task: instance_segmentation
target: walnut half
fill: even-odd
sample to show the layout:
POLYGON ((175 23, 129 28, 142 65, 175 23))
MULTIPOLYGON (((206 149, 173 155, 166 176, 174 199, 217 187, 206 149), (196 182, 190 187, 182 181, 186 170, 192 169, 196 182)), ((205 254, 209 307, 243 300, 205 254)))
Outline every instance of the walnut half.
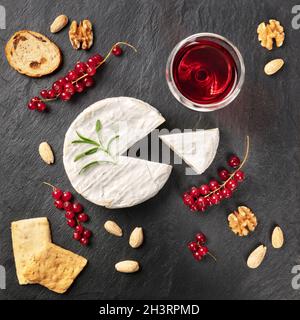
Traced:
POLYGON ((261 46, 265 47, 266 49, 271 50, 273 49, 273 41, 275 40, 276 45, 277 47, 281 47, 284 41, 285 37, 284 29, 281 25, 279 21, 273 19, 269 19, 269 24, 265 24, 265 22, 260 23, 257 29, 258 36, 258 40, 261 42, 261 46))
POLYGON ((257 219, 253 212, 247 207, 243 206, 239 206, 241 207, 238 207, 238 211, 235 211, 228 216, 229 227, 231 228, 234 233, 240 236, 246 236, 250 233, 248 232, 254 231, 257 225, 257 219))
POLYGON ((93 43, 93 34, 92 23, 88 20, 82 20, 78 26, 77 21, 73 21, 70 26, 69 33, 69 38, 73 48, 77 50, 81 48, 85 50, 86 50, 90 49, 93 43))

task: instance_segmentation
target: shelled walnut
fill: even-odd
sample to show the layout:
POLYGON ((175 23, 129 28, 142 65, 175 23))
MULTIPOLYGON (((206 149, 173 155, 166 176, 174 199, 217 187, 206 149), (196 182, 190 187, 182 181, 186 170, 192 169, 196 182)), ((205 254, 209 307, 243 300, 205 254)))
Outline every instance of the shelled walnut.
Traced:
POLYGON ((273 41, 275 40, 276 45, 277 47, 281 47, 284 41, 285 37, 284 29, 281 25, 279 21, 273 19, 269 19, 269 24, 265 24, 265 22, 260 23, 257 29, 258 36, 258 40, 260 41, 262 46, 269 50, 273 50, 273 41))
POLYGON ((246 236, 250 233, 248 232, 254 231, 257 225, 257 219, 253 212, 248 208, 244 206, 240 206, 237 211, 235 211, 228 216, 229 227, 231 228, 234 233, 240 236, 246 236))
POLYGON ((85 50, 86 50, 90 49, 93 43, 93 33, 92 24, 89 20, 85 20, 81 21, 78 26, 77 21, 73 20, 70 26, 69 33, 69 38, 73 48, 77 50, 81 48, 85 50))

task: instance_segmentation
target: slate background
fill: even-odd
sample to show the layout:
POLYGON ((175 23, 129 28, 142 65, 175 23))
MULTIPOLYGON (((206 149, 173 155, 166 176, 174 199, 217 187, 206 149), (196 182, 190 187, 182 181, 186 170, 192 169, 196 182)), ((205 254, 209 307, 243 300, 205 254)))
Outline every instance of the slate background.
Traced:
POLYGON ((0 125, 1 145, 0 168, 0 262, 7 270, 7 289, 0 291, 0 299, 299 299, 300 292, 291 288, 291 268, 300 262, 299 229, 299 167, 300 145, 297 124, 299 120, 300 81, 299 77, 300 31, 291 28, 291 9, 298 1, 196 0, 156 1, 152 0, 94 1, 15 1, 1 0, 7 11, 7 30, 0 30, 1 46, 0 77, 0 125), (71 231, 65 224, 63 215, 52 206, 50 191, 42 185, 42 181, 49 181, 73 192, 64 170, 62 160, 62 149, 65 132, 77 115, 92 103, 103 98, 122 95, 140 98, 155 106, 166 118, 165 128, 221 128, 221 141, 217 156, 209 170, 200 177, 184 176, 184 166, 176 165, 166 186, 155 198, 134 208, 112 211, 95 206, 78 196, 92 219, 89 224, 95 235, 91 247, 83 248, 71 238, 71 231), (225 109, 207 114, 194 112, 181 106, 168 90, 164 75, 167 56, 178 41, 196 32, 215 32, 227 37, 239 48, 245 59, 246 79, 243 89, 237 100, 225 109), (17 282, 11 244, 10 221, 47 215, 51 223, 54 242, 88 258, 89 264, 67 294, 59 296, 38 285, 19 286, 17 282), (61 12, 76 20, 88 18, 94 23, 95 43, 90 52, 106 53, 114 42, 126 39, 140 50, 136 55, 128 50, 121 59, 112 59, 98 74, 96 87, 68 103, 55 102, 50 113, 40 114, 26 110, 27 100, 69 70, 77 60, 86 59, 90 53, 71 49, 67 29, 53 36, 48 30, 53 19, 61 12), (246 169, 247 179, 233 198, 210 210, 207 214, 199 216, 192 214, 182 205, 180 196, 190 186, 207 181, 224 162, 228 151, 242 154, 246 134, 251 136, 251 153, 246 169), (63 67, 57 73, 41 79, 31 79, 17 73, 9 67, 4 54, 5 43, 14 32, 21 29, 30 29, 47 35, 61 47, 64 57, 63 67), (228 229, 226 216, 241 203, 252 208, 259 220, 257 231, 247 238, 238 238, 228 229), (261 47, 257 41, 256 28, 259 22, 275 17, 285 26, 286 40, 283 47, 269 52, 261 47), (208 259, 198 265, 185 246, 199 229, 208 236, 208 246, 218 258, 218 262, 208 259), (267 257, 261 267, 255 270, 248 269, 245 263, 248 253, 260 243, 268 245, 267 257), (134 275, 120 274, 114 271, 114 263, 129 258, 140 260, 142 271, 134 275), (38 144, 45 139, 52 145, 56 156, 56 165, 46 166, 38 157, 38 144), (137 251, 127 245, 128 234, 136 226, 144 226, 146 237, 145 245, 137 251), (270 240, 271 230, 277 224, 281 225, 286 237, 286 244, 282 250, 271 249, 270 240), (269 59, 282 57, 286 62, 284 69, 273 77, 264 76, 263 67, 269 59), (108 235, 101 227, 107 219, 113 219, 123 227, 125 236, 121 239, 108 235))

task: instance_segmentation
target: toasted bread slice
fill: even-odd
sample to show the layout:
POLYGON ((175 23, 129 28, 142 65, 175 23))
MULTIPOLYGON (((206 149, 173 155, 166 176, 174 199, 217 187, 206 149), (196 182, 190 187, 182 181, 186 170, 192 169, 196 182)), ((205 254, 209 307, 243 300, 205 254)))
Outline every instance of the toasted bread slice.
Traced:
POLYGON ((62 60, 62 56, 59 48, 45 36, 39 33, 27 30, 24 30, 17 32, 11 37, 6 46, 5 51, 6 56, 9 63, 15 70, 30 77, 41 77, 51 73, 58 68, 62 60))

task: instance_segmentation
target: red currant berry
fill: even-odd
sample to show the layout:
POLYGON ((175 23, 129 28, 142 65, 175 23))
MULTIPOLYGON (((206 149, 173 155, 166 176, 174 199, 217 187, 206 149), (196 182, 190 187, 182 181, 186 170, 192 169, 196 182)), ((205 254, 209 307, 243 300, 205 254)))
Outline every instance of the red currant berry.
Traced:
POLYGON ((29 101, 32 102, 36 102, 36 103, 41 101, 41 99, 40 98, 36 96, 36 97, 33 98, 29 101))
POLYGON ((81 213, 83 211, 83 207, 80 203, 76 202, 74 203, 73 204, 73 211, 76 213, 81 213))
POLYGON ((53 192, 52 193, 52 197, 56 200, 60 200, 63 194, 62 190, 58 189, 59 188, 54 188, 53 192))
POLYGON ((193 212, 199 211, 198 210, 198 206, 195 204, 193 204, 189 206, 190 210, 193 212))
POLYGON ((89 58, 86 63, 87 67, 90 67, 95 68, 97 64, 98 63, 94 60, 93 56, 89 58))
POLYGON ((84 222, 88 221, 89 217, 88 215, 84 213, 80 213, 78 216, 78 221, 83 222, 84 222))
POLYGON ((56 94, 55 90, 52 89, 48 90, 47 94, 48 98, 48 99, 52 99, 56 98, 56 94))
POLYGON ((80 242, 83 246, 87 246, 89 243, 89 239, 84 237, 83 236, 80 240, 80 242))
POLYGON ((81 238, 81 234, 75 231, 73 234, 73 239, 77 241, 79 241, 81 238))
POLYGON ((221 180, 224 181, 225 181, 229 178, 230 174, 228 170, 224 169, 220 169, 218 172, 218 174, 221 180))
POLYGON ((64 193, 63 191, 62 198, 62 199, 64 202, 69 201, 71 200, 73 196, 71 192, 67 191, 65 191, 64 193))
POLYGON ((46 104, 43 102, 38 102, 37 105, 37 110, 40 112, 42 112, 46 110, 46 104))
POLYGON ((103 60, 103 57, 99 54, 94 54, 96 55, 92 56, 93 61, 97 64, 96 65, 100 64, 103 60))
POLYGON ((240 164, 240 160, 236 155, 232 155, 228 160, 228 165, 233 168, 235 168, 239 166, 240 164))
POLYGON ((211 201, 210 196, 203 198, 205 199, 205 203, 207 207, 212 205, 211 201))
POLYGON ((49 98, 48 97, 48 91, 47 90, 43 90, 40 92, 40 96, 45 99, 49 98))
POLYGON ((83 82, 86 88, 87 87, 92 87, 94 84, 94 79, 90 76, 86 76, 83 80, 83 82))
POLYGON ((32 102, 31 100, 28 104, 28 109, 31 110, 36 110, 37 108, 37 102, 32 102))
POLYGON ((71 94, 69 92, 65 92, 65 91, 61 93, 59 97, 60 97, 61 100, 65 101, 69 101, 71 98, 71 94))
POLYGON ((74 70, 71 70, 67 75, 68 78, 72 81, 74 81, 78 79, 79 77, 78 73, 74 70))
POLYGON ((70 82, 71 81, 69 77, 67 76, 66 76, 63 78, 67 81, 65 82, 70 82))
POLYGON ((71 211, 67 211, 65 215, 66 219, 74 219, 75 217, 75 213, 71 211))
POLYGON ((218 181, 214 180, 211 180, 209 183, 209 187, 211 191, 213 191, 217 189, 218 187, 219 189, 219 185, 218 181))
POLYGON ((72 82, 67 82, 69 83, 66 83, 64 87, 64 91, 70 93, 72 95, 74 95, 76 92, 75 88, 72 82))
POLYGON ((228 181, 225 185, 225 187, 232 191, 233 191, 237 188, 238 184, 236 180, 234 179, 232 179, 228 181))
POLYGON ((200 196, 200 192, 198 188, 194 187, 192 187, 189 193, 192 197, 197 198, 200 196))
POLYGON ((75 227, 75 231, 81 234, 83 233, 85 229, 84 228, 82 225, 78 225, 75 227))
POLYGON ((189 206, 194 204, 194 200, 193 197, 192 197, 189 195, 187 195, 187 196, 183 198, 183 201, 185 205, 189 206))
POLYGON ((54 204, 57 209, 63 209, 64 205, 63 201, 61 200, 56 200, 55 199, 54 204))
POLYGON ((200 246, 197 252, 202 256, 200 257, 205 257, 203 256, 207 255, 208 251, 209 251, 207 247, 205 246, 200 246))
POLYGON ((210 189, 208 185, 201 185, 199 188, 199 190, 200 194, 204 196, 210 193, 210 189))
POLYGON ((231 197, 232 195, 232 191, 229 189, 225 187, 225 189, 224 187, 221 191, 221 193, 224 199, 225 197, 226 199, 231 197))
POLYGON ((76 220, 74 219, 69 219, 68 218, 67 223, 71 228, 74 228, 76 225, 76 220))
POLYGON ((73 210, 73 206, 71 202, 67 201, 63 203, 63 207, 65 211, 72 211, 73 210))
POLYGON ((235 180, 239 182, 241 182, 245 179, 245 175, 243 171, 239 170, 234 174, 234 176, 235 180))
POLYGON ((96 69, 95 67, 88 67, 87 71, 86 71, 89 76, 94 76, 95 75, 97 70, 96 69))
POLYGON ((200 197, 196 200, 196 204, 198 208, 201 208, 206 207, 206 201, 204 197, 200 197))
POLYGON ((112 50, 112 54, 116 56, 120 56, 123 52, 120 46, 117 45, 116 44, 112 50))
POLYGON ((207 208, 205 205, 204 207, 198 208, 198 211, 205 212, 207 208))
POLYGON ((184 198, 190 196, 188 192, 185 192, 182 197, 183 200, 184 198))
POLYGON ((84 81, 78 81, 80 82, 76 82, 75 87, 76 92, 81 93, 85 90, 85 86, 83 82, 84 81))
POLYGON ((64 77, 57 80, 57 81, 60 85, 64 87, 66 83, 66 79, 64 77))
POLYGON ((223 196, 221 191, 220 190, 214 193, 219 197, 220 201, 223 199, 223 196))
POLYGON ((204 244, 206 241, 206 236, 202 233, 197 233, 195 239, 196 237, 196 241, 200 244, 204 244))
POLYGON ((63 90, 63 85, 62 85, 57 81, 53 83, 52 88, 56 93, 56 94, 60 94, 63 90))
POLYGON ((194 258, 198 261, 199 261, 203 258, 202 257, 198 251, 197 251, 193 253, 194 258))
POLYGON ((88 239, 92 236, 92 232, 90 230, 86 229, 85 229, 83 233, 83 237, 88 239))
POLYGON ((75 69, 78 74, 82 75, 86 72, 87 68, 87 67, 86 63, 82 62, 78 62, 75 67, 75 69))
POLYGON ((215 194, 213 194, 210 196, 210 200, 213 205, 215 205, 219 204, 220 200, 219 196, 215 194))
POLYGON ((188 246, 189 250, 193 252, 196 252, 197 251, 199 247, 197 243, 198 242, 193 242, 195 241, 191 242, 188 244, 188 246))

